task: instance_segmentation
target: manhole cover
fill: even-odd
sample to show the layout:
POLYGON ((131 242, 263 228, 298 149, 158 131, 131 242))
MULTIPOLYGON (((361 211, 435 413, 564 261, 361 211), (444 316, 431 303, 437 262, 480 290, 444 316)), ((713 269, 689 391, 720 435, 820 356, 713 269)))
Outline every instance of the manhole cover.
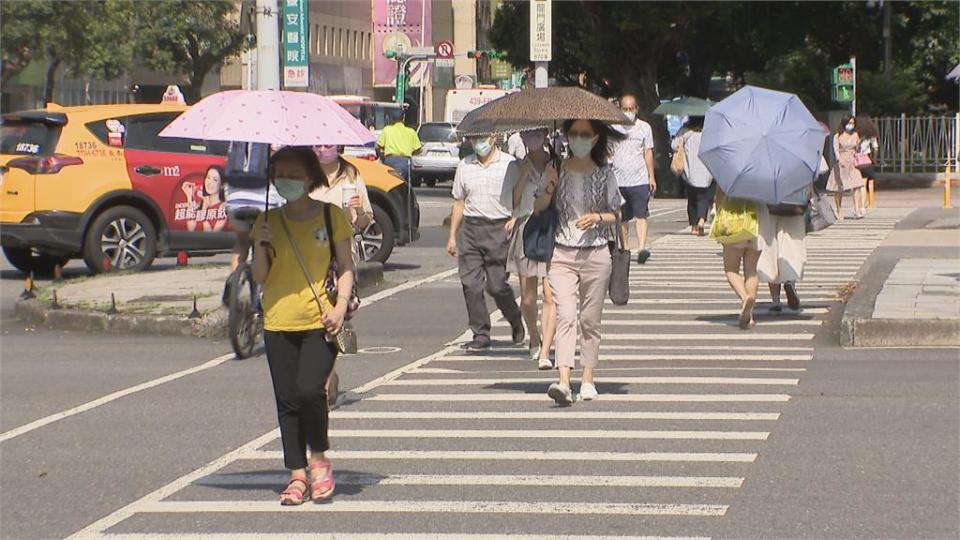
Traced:
POLYGON ((402 349, 398 347, 381 346, 379 347, 372 347, 360 349, 358 351, 359 354, 390 354, 400 352, 402 349))

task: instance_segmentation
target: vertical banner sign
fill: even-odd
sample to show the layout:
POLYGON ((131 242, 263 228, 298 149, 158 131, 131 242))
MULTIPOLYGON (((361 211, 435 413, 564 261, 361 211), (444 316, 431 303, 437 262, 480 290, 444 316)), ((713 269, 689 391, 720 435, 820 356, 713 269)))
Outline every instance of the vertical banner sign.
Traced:
POLYGON ((309 52, 308 47, 309 39, 308 0, 283 0, 283 22, 281 39, 282 43, 283 84, 285 88, 307 88, 309 84, 309 52))
POLYGON ((552 0, 532 0, 530 3, 530 60, 533 62, 548 62, 552 60, 552 45, 551 47, 552 33, 552 0))
MULTIPOLYGON (((432 0, 373 0, 374 52, 374 86, 379 87, 394 87, 397 74, 397 61, 383 56, 386 51, 394 51, 400 53, 413 47, 433 47, 432 36, 432 0)), ((419 86, 423 77, 427 73, 426 64, 421 62, 412 62, 408 82, 409 86, 419 86)))

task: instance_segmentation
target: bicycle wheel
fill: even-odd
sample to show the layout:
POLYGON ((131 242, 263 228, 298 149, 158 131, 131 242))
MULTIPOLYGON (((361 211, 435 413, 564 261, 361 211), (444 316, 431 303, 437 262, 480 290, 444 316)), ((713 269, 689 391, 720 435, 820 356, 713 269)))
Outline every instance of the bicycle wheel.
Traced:
POLYGON ((259 314, 256 300, 258 292, 258 288, 252 277, 250 266, 243 264, 227 279, 231 280, 230 295, 228 309, 228 333, 233 350, 238 359, 244 359, 250 357, 260 335, 259 322, 259 314))

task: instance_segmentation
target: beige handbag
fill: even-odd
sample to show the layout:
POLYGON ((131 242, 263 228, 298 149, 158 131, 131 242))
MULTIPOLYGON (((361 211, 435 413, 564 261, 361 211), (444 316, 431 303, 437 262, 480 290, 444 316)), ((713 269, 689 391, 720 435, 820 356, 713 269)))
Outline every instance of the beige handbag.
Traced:
POLYGON ((678 176, 682 176, 685 170, 686 165, 685 152, 685 143, 683 138, 681 137, 679 146, 677 150, 674 154, 671 161, 670 168, 671 172, 678 176))

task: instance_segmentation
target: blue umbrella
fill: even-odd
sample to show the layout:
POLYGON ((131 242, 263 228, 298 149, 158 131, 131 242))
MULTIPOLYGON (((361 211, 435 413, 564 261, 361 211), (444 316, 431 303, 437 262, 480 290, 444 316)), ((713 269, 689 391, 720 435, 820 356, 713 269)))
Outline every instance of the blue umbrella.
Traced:
POLYGON ((816 178, 825 136, 823 129, 796 95, 750 86, 745 86, 710 109, 706 116, 698 155, 728 196, 772 204, 802 200, 802 192, 816 178))

